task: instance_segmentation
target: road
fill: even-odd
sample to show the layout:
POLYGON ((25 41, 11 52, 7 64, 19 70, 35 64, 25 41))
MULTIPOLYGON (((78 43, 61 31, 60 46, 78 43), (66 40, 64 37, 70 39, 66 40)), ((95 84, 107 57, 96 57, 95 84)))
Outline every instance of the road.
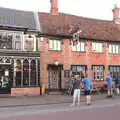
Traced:
POLYGON ((46 105, 34 106, 30 106, 12 107, 6 107, 0 108, 0 120, 75 120, 96 120, 116 120, 120 119, 120 99, 106 99, 104 100, 96 101, 90 106, 88 106, 83 103, 78 107, 79 106, 72 107, 67 103, 62 104, 46 105))

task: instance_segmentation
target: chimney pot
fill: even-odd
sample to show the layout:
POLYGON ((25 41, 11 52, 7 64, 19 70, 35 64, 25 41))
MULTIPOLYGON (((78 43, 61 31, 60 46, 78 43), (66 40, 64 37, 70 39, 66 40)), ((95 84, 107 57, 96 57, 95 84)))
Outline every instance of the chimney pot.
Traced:
POLYGON ((113 20, 116 24, 120 24, 120 7, 119 9, 115 3, 114 9, 112 10, 113 14, 113 20))
POLYGON ((51 6, 51 15, 58 15, 58 0, 50 0, 51 6))

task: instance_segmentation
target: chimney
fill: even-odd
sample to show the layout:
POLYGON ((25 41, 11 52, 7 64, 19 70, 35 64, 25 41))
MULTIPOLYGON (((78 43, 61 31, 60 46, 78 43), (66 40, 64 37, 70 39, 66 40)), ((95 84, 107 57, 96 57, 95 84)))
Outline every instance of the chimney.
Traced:
POLYGON ((120 7, 119 9, 115 3, 115 6, 113 10, 112 9, 113 15, 113 20, 116 24, 120 24, 120 7))
POLYGON ((58 0, 50 0, 51 4, 51 15, 58 15, 58 0))

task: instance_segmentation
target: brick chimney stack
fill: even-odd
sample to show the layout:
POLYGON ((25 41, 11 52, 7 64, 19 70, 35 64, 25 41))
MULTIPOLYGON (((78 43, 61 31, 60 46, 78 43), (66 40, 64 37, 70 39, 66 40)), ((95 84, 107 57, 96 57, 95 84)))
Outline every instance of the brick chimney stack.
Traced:
POLYGON ((51 4, 51 15, 58 15, 58 0, 50 0, 51 4))
POLYGON ((113 10, 112 9, 113 15, 113 20, 116 24, 120 24, 120 8, 116 7, 118 6, 116 4, 113 10))

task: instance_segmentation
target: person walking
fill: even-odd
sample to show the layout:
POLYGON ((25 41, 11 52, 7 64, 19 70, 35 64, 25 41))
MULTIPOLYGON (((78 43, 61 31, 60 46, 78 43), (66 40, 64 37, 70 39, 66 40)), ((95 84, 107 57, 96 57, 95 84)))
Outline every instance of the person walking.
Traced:
POLYGON ((114 80, 116 90, 116 94, 119 95, 120 95, 120 76, 116 76, 114 80))
POLYGON ((81 81, 79 75, 75 75, 73 86, 74 91, 73 94, 73 104, 72 102, 71 106, 75 106, 76 102, 76 98, 77 100, 77 104, 79 107, 80 101, 80 87, 81 81))
POLYGON ((91 93, 91 85, 92 87, 91 83, 91 79, 89 78, 87 73, 85 73, 85 76, 82 82, 83 82, 84 89, 84 93, 86 97, 86 103, 87 105, 91 105, 92 104, 91 93))
POLYGON ((106 80, 107 86, 107 97, 112 97, 113 95, 113 88, 112 90, 113 84, 113 79, 110 74, 107 74, 106 80))

